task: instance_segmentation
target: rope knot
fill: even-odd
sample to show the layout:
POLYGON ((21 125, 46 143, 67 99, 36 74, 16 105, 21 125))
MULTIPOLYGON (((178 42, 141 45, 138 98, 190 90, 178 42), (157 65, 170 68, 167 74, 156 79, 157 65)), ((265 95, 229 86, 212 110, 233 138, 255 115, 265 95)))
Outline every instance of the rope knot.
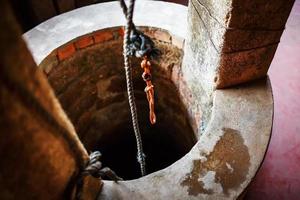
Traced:
POLYGON ((101 164, 100 159, 102 155, 99 151, 94 151, 96 152, 92 152, 89 157, 89 160, 86 167, 83 172, 83 175, 90 175, 96 178, 100 178, 101 176, 101 174, 99 173, 102 167, 102 162, 101 164))
POLYGON ((139 154, 138 152, 137 157, 138 164, 139 163, 141 164, 145 162, 146 155, 143 153, 139 154))
POLYGON ((149 73, 143 72, 142 77, 145 82, 148 81, 150 81, 152 79, 152 75, 149 73))
POLYGON ((110 179, 115 181, 116 182, 123 179, 117 176, 116 173, 109 168, 108 167, 102 168, 102 164, 100 161, 100 159, 102 155, 99 151, 94 151, 96 152, 92 152, 89 156, 89 160, 84 170, 80 173, 77 181, 76 200, 81 200, 82 198, 82 194, 84 182, 84 177, 89 176, 89 175, 95 178, 100 178, 107 177, 110 179))
POLYGON ((142 32, 138 30, 132 30, 130 34, 130 37, 129 44, 127 47, 127 56, 144 57, 146 56, 152 59, 156 58, 160 55, 160 51, 156 48, 155 47, 154 43, 150 37, 146 35, 142 32))

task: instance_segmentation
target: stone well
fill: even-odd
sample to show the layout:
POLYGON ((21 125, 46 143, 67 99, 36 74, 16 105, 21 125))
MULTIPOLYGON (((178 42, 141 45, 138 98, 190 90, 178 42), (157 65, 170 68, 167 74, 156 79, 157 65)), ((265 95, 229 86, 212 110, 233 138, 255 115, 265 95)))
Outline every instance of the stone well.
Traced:
POLYGON ((101 150, 103 154, 103 163, 113 169, 127 180, 116 183, 104 180, 98 199, 237 199, 251 182, 263 160, 269 141, 272 127, 273 105, 271 86, 266 74, 280 38, 290 7, 282 8, 280 18, 271 28, 262 20, 263 26, 259 26, 260 18, 267 18, 267 15, 255 16, 256 23, 248 23, 249 27, 231 28, 236 25, 239 17, 249 20, 252 12, 246 10, 243 17, 237 9, 243 10, 243 6, 230 7, 237 2, 224 1, 220 7, 207 1, 200 3, 196 1, 190 1, 189 8, 171 3, 155 1, 138 1, 135 10, 134 21, 145 33, 152 37, 163 54, 160 59, 154 62, 153 72, 156 95, 156 106, 158 117, 157 125, 150 127, 147 115, 147 104, 143 90, 144 86, 140 76, 139 60, 133 59, 135 95, 137 99, 139 118, 147 156, 148 176, 139 177, 135 157, 134 141, 125 89, 125 80, 122 65, 122 27, 125 23, 121 10, 117 2, 104 3, 78 9, 53 18, 41 24, 23 35, 26 42, 37 64, 43 69, 63 108, 75 127, 78 136, 87 150, 101 150), (267 28, 271 42, 257 46, 267 28), (257 33, 245 30, 256 26, 260 27, 257 33), (242 48, 245 41, 251 39, 252 43, 248 47, 242 48), (233 36, 241 31, 239 39, 233 36))
MULTIPOLYGON (((125 179, 131 179, 140 177, 139 165, 136 161, 136 146, 128 103, 122 51, 123 37, 123 28, 117 27, 93 32, 75 39, 60 47, 43 60, 40 67, 45 69, 49 81, 68 116, 72 121, 79 136, 88 151, 100 150, 103 155, 103 164, 112 168, 117 174, 125 179)), ((144 150, 147 157, 147 171, 150 173, 166 167, 179 159, 187 153, 196 142, 196 136, 191 126, 187 112, 176 86, 181 81, 175 76, 181 66, 182 50, 177 47, 170 42, 155 39, 156 47, 160 49, 163 56, 153 63, 153 80, 155 84, 157 119, 159 123, 150 126, 148 114, 148 104, 144 90, 145 85, 141 77, 140 59, 132 60, 136 102, 138 110, 140 128, 143 135, 144 150)), ((158 35, 172 38, 167 32, 156 28, 139 28, 146 33, 153 36, 158 35)))

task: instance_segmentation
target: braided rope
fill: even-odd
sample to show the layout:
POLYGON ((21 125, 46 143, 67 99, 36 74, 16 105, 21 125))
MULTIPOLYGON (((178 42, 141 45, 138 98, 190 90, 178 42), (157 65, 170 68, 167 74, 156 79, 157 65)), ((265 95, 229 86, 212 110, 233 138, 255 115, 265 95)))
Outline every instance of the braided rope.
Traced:
MULTIPOLYGON (((120 5, 122 9, 124 16, 125 14, 125 16, 127 20, 127 15, 128 9, 126 4, 124 0, 120 0, 120 5)), ((136 27, 132 20, 130 22, 132 31, 136 31, 136 27)))
POLYGON ((133 86, 132 77, 132 73, 130 65, 130 61, 128 53, 127 54, 128 47, 130 44, 130 35, 131 31, 135 29, 135 27, 132 21, 135 2, 135 0, 130 0, 128 8, 127 8, 125 3, 124 0, 120 0, 120 4, 126 17, 126 25, 124 38, 123 45, 123 51, 125 70, 127 88, 128 98, 131 114, 134 131, 136 139, 137 147, 137 159, 140 165, 142 177, 146 174, 145 160, 145 156, 143 152, 142 142, 139 127, 136 107, 133 86))

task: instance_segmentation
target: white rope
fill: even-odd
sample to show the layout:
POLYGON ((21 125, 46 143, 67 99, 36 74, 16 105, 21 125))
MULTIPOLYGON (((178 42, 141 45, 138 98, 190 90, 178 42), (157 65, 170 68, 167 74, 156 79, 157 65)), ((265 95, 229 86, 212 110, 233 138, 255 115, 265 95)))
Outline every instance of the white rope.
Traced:
POLYGON ((130 43, 130 34, 132 30, 135 30, 135 27, 132 21, 135 2, 135 0, 130 0, 129 3, 128 10, 124 1, 125 0, 120 0, 120 4, 126 17, 126 25, 124 38, 123 45, 123 51, 125 71, 127 87, 128 98, 131 114, 134 131, 136 139, 137 147, 137 161, 139 162, 142 176, 146 175, 145 156, 144 152, 143 154, 143 149, 141 136, 138 122, 137 111, 136 107, 133 87, 132 76, 132 71, 129 58, 128 51, 127 53, 130 43))

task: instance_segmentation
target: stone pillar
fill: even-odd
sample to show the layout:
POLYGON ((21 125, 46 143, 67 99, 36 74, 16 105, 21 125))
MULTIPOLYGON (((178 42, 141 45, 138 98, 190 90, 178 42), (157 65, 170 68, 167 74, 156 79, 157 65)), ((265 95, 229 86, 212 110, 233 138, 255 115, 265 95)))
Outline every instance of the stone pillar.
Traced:
POLYGON ((190 0, 189 4, 188 21, 189 29, 185 49, 184 70, 193 72, 191 78, 200 79, 204 88, 210 91, 215 88, 223 88, 247 82, 265 76, 272 60, 291 9, 295 0, 273 0, 275 1, 262 0, 190 0))
MULTIPOLYGON (((42 71, 38 69, 21 36, 20 30, 15 20, 7 1, 0 0, 1 5, 0 10, 1 15, 0 22, 0 115, 0 130, 1 134, 0 145, 0 199, 70 199, 73 193, 79 171, 83 168, 88 158, 88 154, 76 135, 74 128, 66 116, 57 100, 42 71)), ((84 186, 84 189, 87 199, 94 199, 96 194, 95 188, 99 189, 100 181, 97 180, 98 186, 88 180, 86 184, 92 184, 88 192, 84 186), (89 191, 94 192, 91 196, 89 191)))
MULTIPOLYGON (((266 0, 190 0, 188 10, 188 32, 185 44, 185 54, 183 60, 182 73, 187 79, 188 87, 197 94, 201 94, 201 96, 194 98, 201 101, 196 103, 203 110, 208 110, 203 107, 212 106, 212 93, 214 89, 225 88, 257 79, 265 76, 267 72, 274 55, 286 22, 293 4, 295 0, 276 0, 272 1, 266 0)), ((202 113, 201 119, 205 127, 209 118, 210 112, 202 113)))

